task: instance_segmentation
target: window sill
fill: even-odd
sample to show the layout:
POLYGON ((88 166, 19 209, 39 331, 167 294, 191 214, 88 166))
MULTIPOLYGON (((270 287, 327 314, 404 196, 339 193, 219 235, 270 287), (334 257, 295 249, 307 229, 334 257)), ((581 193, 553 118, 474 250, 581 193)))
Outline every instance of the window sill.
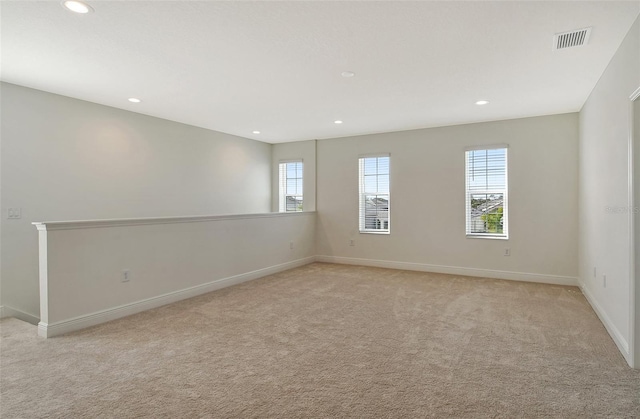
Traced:
POLYGON ((384 235, 390 235, 390 231, 386 230, 387 231, 368 230, 360 230, 359 233, 361 234, 365 234, 384 235))
POLYGON ((496 236, 488 235, 472 234, 468 234, 467 233, 466 238, 471 239, 481 239, 502 240, 509 240, 509 236, 496 236))

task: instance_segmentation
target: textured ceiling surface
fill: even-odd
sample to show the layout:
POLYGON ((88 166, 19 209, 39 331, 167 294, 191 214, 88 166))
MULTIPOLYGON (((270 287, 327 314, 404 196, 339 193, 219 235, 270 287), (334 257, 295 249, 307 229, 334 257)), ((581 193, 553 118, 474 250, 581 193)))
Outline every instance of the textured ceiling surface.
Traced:
POLYGON ((1 3, 1 80, 12 83, 272 143, 337 137, 579 111, 640 11, 640 2, 390 2, 292 2, 88 1, 95 11, 85 15, 70 13, 57 1, 18 1, 1 3), (585 27, 594 27, 587 46, 552 52, 553 34, 585 27), (129 96, 143 99, 139 104, 128 103, 129 96), (480 99, 490 100, 487 106, 474 105, 480 99), (355 72, 355 77, 341 77, 343 71, 355 72))

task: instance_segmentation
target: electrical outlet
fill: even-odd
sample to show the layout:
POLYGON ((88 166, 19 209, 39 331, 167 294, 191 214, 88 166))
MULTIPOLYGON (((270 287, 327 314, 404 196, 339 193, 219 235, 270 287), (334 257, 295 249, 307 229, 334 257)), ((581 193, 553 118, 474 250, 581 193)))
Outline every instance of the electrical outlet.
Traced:
POLYGON ((351 246, 355 246, 355 241, 354 239, 350 239, 349 245, 351 246))
POLYGON ((292 240, 290 243, 290 249, 294 249, 294 243, 292 240))
POLYGON ((122 271, 122 275, 121 280, 123 282, 129 282, 131 278, 131 274, 129 269, 126 269, 122 271))
POLYGON ((607 280, 606 275, 603 275, 603 287, 606 288, 607 284, 607 280))
POLYGON ((20 219, 21 217, 21 208, 8 208, 7 217, 9 219, 20 219))
POLYGON ((505 248, 504 251, 504 256, 509 256, 511 255, 510 248, 505 248))

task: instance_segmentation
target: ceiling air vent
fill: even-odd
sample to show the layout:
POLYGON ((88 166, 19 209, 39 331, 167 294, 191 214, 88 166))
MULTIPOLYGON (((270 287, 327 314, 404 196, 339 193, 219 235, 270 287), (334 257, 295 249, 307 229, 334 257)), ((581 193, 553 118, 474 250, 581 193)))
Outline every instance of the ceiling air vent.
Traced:
POLYGON ((588 41, 591 33, 591 27, 585 28, 562 33, 555 34, 553 38, 553 50, 557 50, 586 45, 588 41))

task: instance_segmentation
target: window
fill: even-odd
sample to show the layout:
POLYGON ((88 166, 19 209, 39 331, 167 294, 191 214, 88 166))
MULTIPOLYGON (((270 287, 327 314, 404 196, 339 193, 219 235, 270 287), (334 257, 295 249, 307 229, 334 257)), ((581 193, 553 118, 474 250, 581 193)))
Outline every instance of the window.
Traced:
POLYGON ((279 165, 279 212, 296 212, 303 211, 303 163, 301 160, 282 162, 279 165))
POLYGON ((507 199, 508 192, 507 171, 507 146, 485 147, 477 149, 467 149, 466 157, 466 235, 474 237, 508 238, 508 222, 507 199))
POLYGON ((303 211, 303 164, 302 160, 297 160, 293 161, 279 162, 279 183, 280 187, 279 198, 279 212, 296 212, 303 211))
POLYGON ((389 233, 389 204, 390 200, 389 187, 389 180, 390 156, 388 154, 384 155, 361 157, 359 160, 359 228, 360 232, 374 233, 389 233))

